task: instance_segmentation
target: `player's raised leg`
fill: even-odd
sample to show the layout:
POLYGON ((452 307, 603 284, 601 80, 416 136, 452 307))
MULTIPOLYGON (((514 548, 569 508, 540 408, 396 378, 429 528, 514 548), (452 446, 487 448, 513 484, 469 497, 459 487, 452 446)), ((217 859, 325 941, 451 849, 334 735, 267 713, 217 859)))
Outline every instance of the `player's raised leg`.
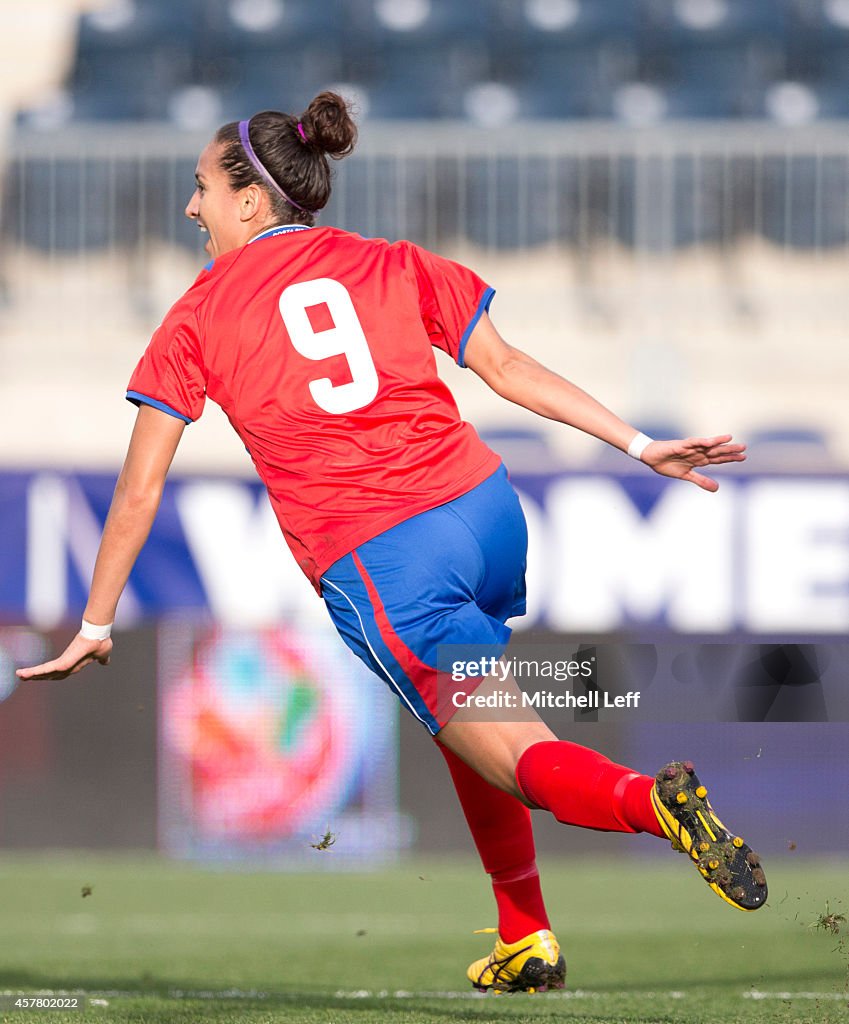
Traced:
MULTIPOLYGON (((577 744, 557 739, 541 720, 507 721, 478 721, 478 713, 460 709, 440 732, 440 741, 494 785, 536 807, 548 810, 561 822, 590 829, 624 832, 647 832, 670 841, 689 856, 712 889, 727 902, 741 910, 755 910, 766 901, 768 887, 758 858, 742 839, 724 827, 706 800, 707 790, 695 776, 690 762, 670 762, 654 779, 611 761, 597 752, 577 744)), ((477 694, 497 691, 513 693, 519 702, 521 692, 514 680, 489 679, 482 682, 477 694)))

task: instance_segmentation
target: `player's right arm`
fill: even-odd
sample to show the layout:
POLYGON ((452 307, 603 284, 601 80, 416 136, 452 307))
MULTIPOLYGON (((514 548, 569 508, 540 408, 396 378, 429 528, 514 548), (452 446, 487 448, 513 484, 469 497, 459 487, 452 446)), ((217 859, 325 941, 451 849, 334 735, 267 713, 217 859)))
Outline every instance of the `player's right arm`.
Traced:
MULTIPOLYGON (((639 432, 582 389, 544 366, 527 354, 506 343, 485 312, 475 325, 465 349, 465 365, 472 369, 500 396, 544 417, 572 426, 626 452, 639 432)), ((731 435, 650 442, 640 458, 658 474, 692 482, 706 491, 717 491, 717 482, 697 471, 701 467, 745 460, 745 444, 731 444, 731 435)))
MULTIPOLYGON (((97 556, 90 593, 83 618, 94 625, 113 623, 118 602, 136 559, 148 536, 160 504, 166 477, 186 424, 184 420, 168 414, 148 405, 142 405, 139 410, 125 461, 118 479, 97 556)), ((95 661, 106 665, 112 649, 112 639, 99 641, 87 639, 77 634, 63 653, 55 660, 17 671, 18 677, 25 680, 63 679, 95 661)))

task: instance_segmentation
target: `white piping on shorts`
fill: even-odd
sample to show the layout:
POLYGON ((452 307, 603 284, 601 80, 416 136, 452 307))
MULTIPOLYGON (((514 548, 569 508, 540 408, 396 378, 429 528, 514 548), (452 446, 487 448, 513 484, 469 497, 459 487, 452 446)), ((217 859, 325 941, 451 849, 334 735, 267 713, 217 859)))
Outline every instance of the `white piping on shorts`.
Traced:
POLYGON ((361 616, 356 606, 349 596, 338 586, 324 576, 320 581, 330 586, 344 597, 356 614, 365 643, 377 663, 383 671, 390 686, 407 706, 413 715, 430 731, 428 724, 415 709, 378 656, 367 636, 361 616))

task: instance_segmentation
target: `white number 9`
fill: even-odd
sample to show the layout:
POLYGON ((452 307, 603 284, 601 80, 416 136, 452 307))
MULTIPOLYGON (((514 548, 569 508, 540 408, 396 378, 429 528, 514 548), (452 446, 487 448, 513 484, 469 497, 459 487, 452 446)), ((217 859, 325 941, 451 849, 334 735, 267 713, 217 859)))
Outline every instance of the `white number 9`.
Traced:
POLYGON ((315 403, 325 411, 335 414, 347 413, 365 406, 376 397, 378 390, 378 376, 365 335, 348 291, 340 282, 326 277, 291 285, 284 290, 279 299, 279 311, 296 352, 311 360, 319 360, 336 355, 345 355, 352 380, 335 386, 328 376, 310 381, 309 388, 315 403), (306 308, 326 304, 334 324, 330 329, 318 332, 312 328, 306 308))

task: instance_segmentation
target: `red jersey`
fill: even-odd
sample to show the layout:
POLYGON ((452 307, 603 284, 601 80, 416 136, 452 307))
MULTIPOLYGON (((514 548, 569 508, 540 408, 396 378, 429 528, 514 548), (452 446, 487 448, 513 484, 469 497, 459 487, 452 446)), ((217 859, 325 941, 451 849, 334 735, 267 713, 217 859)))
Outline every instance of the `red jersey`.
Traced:
POLYGON ((495 293, 469 269, 404 241, 391 244, 334 229, 291 226, 274 229, 211 262, 166 316, 132 375, 126 395, 131 402, 149 404, 191 422, 200 416, 207 396, 220 405, 243 441, 267 490, 290 550, 317 590, 321 575, 334 561, 385 530, 467 492, 493 473, 501 461, 461 418, 450 392, 438 376, 432 345, 445 350, 462 366, 466 340, 495 293))

